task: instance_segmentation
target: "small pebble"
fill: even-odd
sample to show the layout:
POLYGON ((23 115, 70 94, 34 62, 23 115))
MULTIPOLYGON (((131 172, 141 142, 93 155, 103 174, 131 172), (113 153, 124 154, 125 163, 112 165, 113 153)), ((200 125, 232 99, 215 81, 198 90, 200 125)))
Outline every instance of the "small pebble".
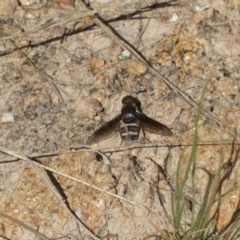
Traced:
POLYGON ((121 55, 123 56, 121 57, 128 58, 132 55, 131 54, 128 50, 124 50, 124 52, 123 50, 121 55))
POLYGON ((175 13, 174 12, 169 20, 169 22, 176 22, 178 19, 178 15, 175 13))
POLYGON ((27 11, 25 15, 25 18, 30 20, 37 19, 39 18, 40 14, 39 9, 38 11, 32 10, 28 11, 27 11))
POLYGON ((14 117, 12 112, 5 112, 7 113, 3 113, 2 122, 3 123, 9 122, 13 122, 14 121, 14 117))

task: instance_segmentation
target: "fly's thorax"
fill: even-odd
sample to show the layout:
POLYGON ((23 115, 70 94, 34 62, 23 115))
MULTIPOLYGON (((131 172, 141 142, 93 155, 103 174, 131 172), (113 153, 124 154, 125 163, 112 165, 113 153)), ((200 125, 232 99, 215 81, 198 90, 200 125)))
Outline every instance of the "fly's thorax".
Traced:
POLYGON ((127 105, 123 107, 121 113, 122 111, 122 118, 127 118, 125 119, 131 118, 135 118, 136 112, 136 108, 134 106, 130 105, 127 105))

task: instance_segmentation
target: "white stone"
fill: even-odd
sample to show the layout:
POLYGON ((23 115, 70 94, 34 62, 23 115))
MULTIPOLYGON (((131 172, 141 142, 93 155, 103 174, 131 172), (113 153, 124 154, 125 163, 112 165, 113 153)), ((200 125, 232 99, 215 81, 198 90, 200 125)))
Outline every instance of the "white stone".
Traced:
POLYGON ((124 52, 123 50, 121 55, 123 56, 121 57, 128 58, 132 55, 131 54, 128 50, 124 50, 124 52))
POLYGON ((9 122, 13 122, 14 121, 14 117, 12 112, 5 112, 7 113, 3 113, 2 122, 2 123, 9 122))
POLYGON ((168 20, 171 22, 176 22, 178 19, 178 15, 175 13, 173 13, 171 18, 168 20))

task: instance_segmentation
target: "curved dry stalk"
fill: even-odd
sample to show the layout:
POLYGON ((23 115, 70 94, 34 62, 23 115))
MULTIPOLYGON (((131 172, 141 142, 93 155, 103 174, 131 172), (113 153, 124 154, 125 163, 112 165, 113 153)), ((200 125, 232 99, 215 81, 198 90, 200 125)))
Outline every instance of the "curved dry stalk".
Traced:
MULTIPOLYGON (((75 217, 75 216, 69 209, 65 204, 61 197, 58 193, 48 181, 42 173, 38 168, 39 167, 57 174, 77 182, 101 192, 107 194, 116 198, 122 201, 141 207, 158 215, 160 214, 163 215, 163 214, 154 210, 143 204, 138 203, 127 199, 123 197, 103 189, 79 179, 73 177, 64 173, 55 170, 42 164, 33 161, 28 157, 25 155, 9 149, 0 146, 0 151, 4 152, 5 153, 16 157, 23 160, 27 161, 30 165, 36 172, 38 176, 42 179, 45 184, 50 191, 70 214, 72 215, 76 222, 88 232, 93 238, 98 240, 99 238, 94 235, 85 225, 85 224, 75 217)), ((74 152, 70 152, 68 153, 72 153, 74 152)), ((86 150, 88 149, 83 149, 86 150)), ((164 215, 166 214, 165 212, 164 215)))
MULTIPOLYGON (((129 203, 133 205, 137 205, 147 209, 154 213, 160 214, 146 206, 127 199, 118 195, 103 189, 96 186, 92 184, 90 184, 84 181, 73 177, 67 174, 57 171, 54 169, 46 166, 37 162, 32 161, 29 157, 28 159, 28 157, 16 152, 0 146, 0 151, 4 152, 10 155, 12 155, 18 158, 29 162, 29 161, 35 165, 44 169, 52 172, 67 178, 79 183, 92 188, 101 192, 105 193, 118 199, 129 203)), ((59 199, 59 195, 57 200, 61 200, 62 202, 61 196, 60 199, 59 199)), ((45 185, 49 185, 48 181, 45 185)), ((68 153, 72 153, 74 152, 70 152, 68 153)), ((41 173, 40 173, 41 175, 43 174, 41 173)), ((52 188, 52 186, 49 187, 52 188)), ((55 191, 55 189, 52 190, 55 191)), ((30 163, 29 164, 32 166, 30 163)))
POLYGON ((23 160, 27 161, 32 168, 34 169, 37 174, 42 180, 45 184, 46 186, 52 194, 60 203, 67 211, 73 218, 76 221, 77 225, 82 227, 92 238, 96 240, 100 240, 98 237, 93 234, 83 222, 83 221, 76 217, 73 213, 67 206, 59 194, 55 189, 49 182, 43 174, 39 169, 37 165, 40 165, 33 161, 28 157, 25 155, 9 149, 0 146, 0 151, 1 151, 7 154, 14 156, 23 160))
POLYGON ((8 219, 13 222, 26 229, 31 232, 35 234, 35 236, 41 239, 42 240, 51 240, 44 235, 30 226, 17 219, 10 216, 0 211, 0 216, 1 216, 8 219))

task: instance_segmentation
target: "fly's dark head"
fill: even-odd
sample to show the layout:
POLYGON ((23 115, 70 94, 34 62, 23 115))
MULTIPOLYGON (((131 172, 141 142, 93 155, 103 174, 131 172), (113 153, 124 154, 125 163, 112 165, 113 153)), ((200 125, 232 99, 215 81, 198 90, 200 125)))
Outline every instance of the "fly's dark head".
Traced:
POLYGON ((128 106, 126 105, 131 106, 132 106, 136 107, 135 97, 134 99, 133 97, 129 95, 125 97, 122 99, 122 102, 123 106, 128 106))
POLYGON ((122 99, 123 109, 126 106, 130 106, 136 109, 141 112, 142 112, 141 108, 141 104, 139 100, 138 99, 133 97, 129 95, 125 97, 122 99))

